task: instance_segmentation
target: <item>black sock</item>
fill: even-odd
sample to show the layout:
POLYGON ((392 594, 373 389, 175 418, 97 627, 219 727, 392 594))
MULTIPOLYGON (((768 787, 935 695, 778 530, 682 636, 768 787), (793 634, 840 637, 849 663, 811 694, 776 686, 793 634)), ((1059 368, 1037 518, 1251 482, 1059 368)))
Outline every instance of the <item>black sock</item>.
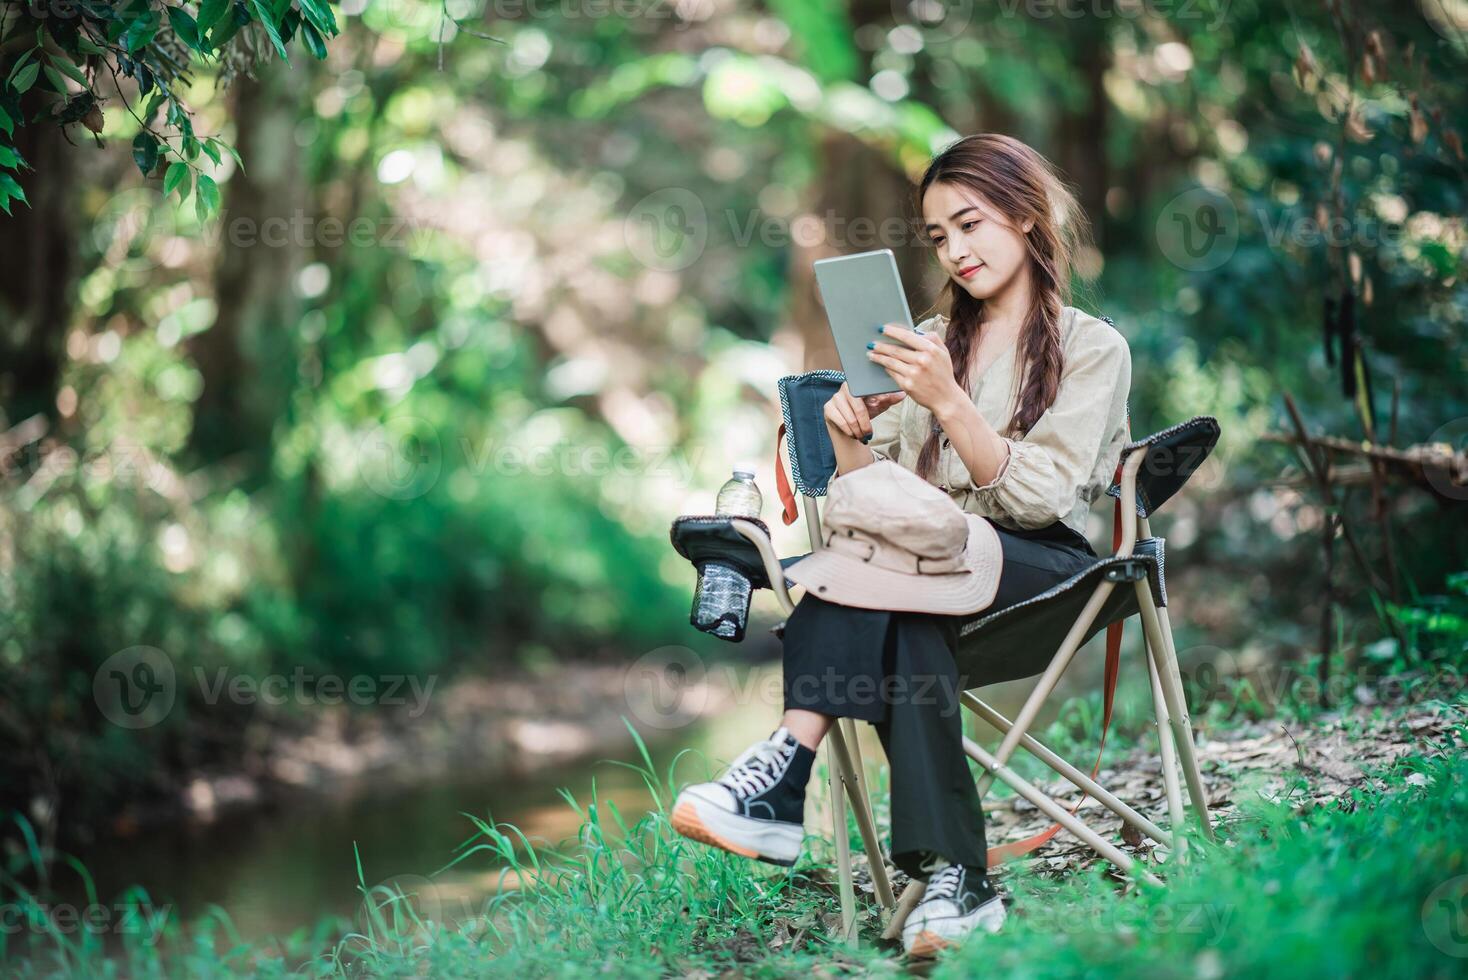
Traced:
POLYGON ((816 756, 816 752, 802 744, 798 744, 793 758, 787 770, 784 778, 803 795, 806 784, 807 785, 816 756))

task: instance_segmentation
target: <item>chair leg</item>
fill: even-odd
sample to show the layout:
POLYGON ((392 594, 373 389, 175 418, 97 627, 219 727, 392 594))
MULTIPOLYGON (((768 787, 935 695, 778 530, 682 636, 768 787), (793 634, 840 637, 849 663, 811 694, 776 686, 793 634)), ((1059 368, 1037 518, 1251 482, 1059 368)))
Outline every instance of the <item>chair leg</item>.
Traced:
MULTIPOLYGON (((1021 737, 1020 745, 1066 779, 1095 798, 1125 821, 1136 827, 1139 831, 1168 846, 1172 847, 1172 836, 1110 792, 1085 773, 1078 769, 1033 737, 1027 734, 1021 737)), ((969 691, 961 695, 963 703, 981 718, 1003 733, 1009 731, 1014 724, 969 691)))
POLYGON ((846 785, 847 795, 852 801, 852 807, 868 858, 874 889, 884 909, 892 910, 895 905, 873 814, 856 753, 854 731, 848 731, 850 719, 838 719, 829 734, 834 753, 840 764, 841 773, 846 785))
POLYGON ((1186 848, 1185 821, 1181 799, 1170 719, 1158 674, 1158 657, 1152 640, 1148 637, 1145 641, 1147 662, 1157 722, 1160 755, 1165 793, 1171 828, 1177 832, 1175 842, 1170 841, 1167 846, 1181 855, 1186 848))
POLYGON ((1192 805, 1200 818, 1206 835, 1211 841, 1216 839, 1211 817, 1208 807, 1206 789, 1203 782, 1189 715, 1168 612, 1164 606, 1156 609, 1165 644, 1167 669, 1166 673, 1182 707, 1183 719, 1183 730, 1187 736, 1184 744, 1180 745, 1180 755, 1192 805))
POLYGON ((891 940, 900 938, 906 919, 919 902, 926 888, 926 882, 914 879, 910 881, 900 897, 896 907, 885 929, 882 934, 882 938, 891 940))
POLYGON ((1170 629, 1164 631, 1158 607, 1154 603, 1148 583, 1137 582, 1138 599, 1150 651, 1155 650, 1158 665, 1157 673, 1177 751, 1180 759, 1193 807, 1209 839, 1215 838, 1206 803, 1206 796, 1196 758, 1191 726, 1180 676, 1171 642, 1170 629))
MULTIPOLYGON (((1016 717, 1012 727, 1004 736, 995 756, 1000 765, 1006 764, 1023 736, 1027 733, 1042 705, 1051 693, 1082 643, 1092 623, 1103 607, 1114 586, 1113 582, 1103 581, 1098 585, 1016 717)), ((991 769, 980 778, 977 785, 980 798, 984 796, 992 782, 995 773, 991 769)))
POLYGON ((835 738, 827 742, 827 758, 833 827, 833 836, 836 852, 838 871, 838 886, 840 902, 843 940, 849 945, 855 945, 855 911, 854 890, 846 813, 846 806, 835 738))
POLYGON ((1161 884, 1156 877, 1138 867, 1133 859, 1106 840, 1050 797, 1027 781, 972 740, 963 738, 963 747, 965 752, 987 770, 995 775, 1052 820, 1056 821, 1107 860, 1135 879, 1144 879, 1156 884, 1161 884))

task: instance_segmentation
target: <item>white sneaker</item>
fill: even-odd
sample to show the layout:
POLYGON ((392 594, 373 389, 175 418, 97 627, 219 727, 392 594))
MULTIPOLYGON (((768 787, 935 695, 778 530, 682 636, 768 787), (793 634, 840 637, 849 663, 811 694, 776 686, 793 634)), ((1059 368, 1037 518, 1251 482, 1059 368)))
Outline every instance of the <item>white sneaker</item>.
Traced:
POLYGON ((768 740, 757 742, 738 756, 724 774, 714 781, 688 786, 678 795, 672 811, 671 824, 682 835, 737 854, 784 866, 793 865, 803 842, 804 791, 814 753, 803 746, 782 725, 768 740))
POLYGON ((983 872, 934 856, 920 866, 931 873, 921 900, 908 916, 903 929, 903 944, 906 952, 913 957, 931 957, 943 948, 956 944, 978 927, 992 934, 1000 929, 1007 915, 1003 901, 983 872))

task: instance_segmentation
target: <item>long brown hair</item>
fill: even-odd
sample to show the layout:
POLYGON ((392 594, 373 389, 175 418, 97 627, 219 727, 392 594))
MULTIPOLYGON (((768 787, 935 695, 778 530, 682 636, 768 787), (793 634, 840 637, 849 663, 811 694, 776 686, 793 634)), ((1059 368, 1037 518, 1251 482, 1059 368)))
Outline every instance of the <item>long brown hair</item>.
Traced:
MULTIPOLYGON (((1074 197, 1049 161, 1020 140, 998 134, 978 134, 959 139, 933 159, 917 187, 916 212, 921 216, 924 194, 939 180, 978 192, 1018 229, 1031 220, 1032 228, 1025 234, 1033 299, 1017 341, 1024 381, 1014 413, 1003 434, 1021 438, 1055 401, 1063 366, 1059 318, 1070 297, 1070 271, 1075 251, 1089 241, 1087 222, 1074 197)), ((960 388, 968 393, 971 355, 985 320, 984 301, 976 300, 949 277, 938 302, 950 309, 945 339, 960 388)), ((916 472, 927 479, 937 463, 939 430, 935 424, 918 455, 916 472)))

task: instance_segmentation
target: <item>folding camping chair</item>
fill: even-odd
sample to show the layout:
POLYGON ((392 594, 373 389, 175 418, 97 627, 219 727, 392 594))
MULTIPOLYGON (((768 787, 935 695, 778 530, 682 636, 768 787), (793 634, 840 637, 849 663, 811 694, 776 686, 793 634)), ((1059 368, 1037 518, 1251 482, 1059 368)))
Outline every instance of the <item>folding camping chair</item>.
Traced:
MULTIPOLYGON (((1151 878, 1130 856, 1100 836, 1069 810, 1010 768, 1011 755, 1020 746, 1141 832, 1177 854, 1182 854, 1184 814, 1176 766, 1181 763, 1191 805, 1209 839, 1213 837, 1166 605, 1163 539, 1151 535, 1148 517, 1181 487, 1216 445, 1219 429, 1216 420, 1202 415, 1125 446, 1109 494, 1118 500, 1112 553, 1040 595, 976 620, 960 631, 959 673, 984 685, 1042 675, 1012 722, 968 690, 961 694, 962 703, 1004 735, 994 754, 966 737, 962 748, 985 770, 977 785, 981 798, 996 776, 1057 824, 1028 840, 991 849, 990 858, 1030 851, 1063 827, 1130 876, 1151 878), (1109 722, 1119 661, 1120 623, 1135 613, 1142 618, 1169 816, 1169 830, 1163 830, 1094 780, 1101 758, 1088 776, 1028 733, 1038 713, 1082 644, 1108 628, 1102 745, 1109 722)), ((875 895, 890 914, 884 936, 895 937, 923 892, 923 882, 914 882, 897 901, 877 833, 853 718, 840 718, 828 731, 827 750, 843 928, 848 940, 854 938, 855 902, 846 814, 848 797, 868 859, 875 895)), ((823 547, 818 503, 835 471, 835 456, 824 421, 823 407, 845 378, 839 371, 813 371, 780 379, 779 390, 791 474, 801 499, 812 549, 823 547)), ((778 559, 763 521, 721 517, 683 517, 673 523, 673 547, 697 566, 714 559, 741 568, 755 586, 772 589, 787 617, 794 609, 783 570, 803 556, 778 559)), ((780 460, 776 461, 786 524, 796 521, 795 503, 780 460)))

